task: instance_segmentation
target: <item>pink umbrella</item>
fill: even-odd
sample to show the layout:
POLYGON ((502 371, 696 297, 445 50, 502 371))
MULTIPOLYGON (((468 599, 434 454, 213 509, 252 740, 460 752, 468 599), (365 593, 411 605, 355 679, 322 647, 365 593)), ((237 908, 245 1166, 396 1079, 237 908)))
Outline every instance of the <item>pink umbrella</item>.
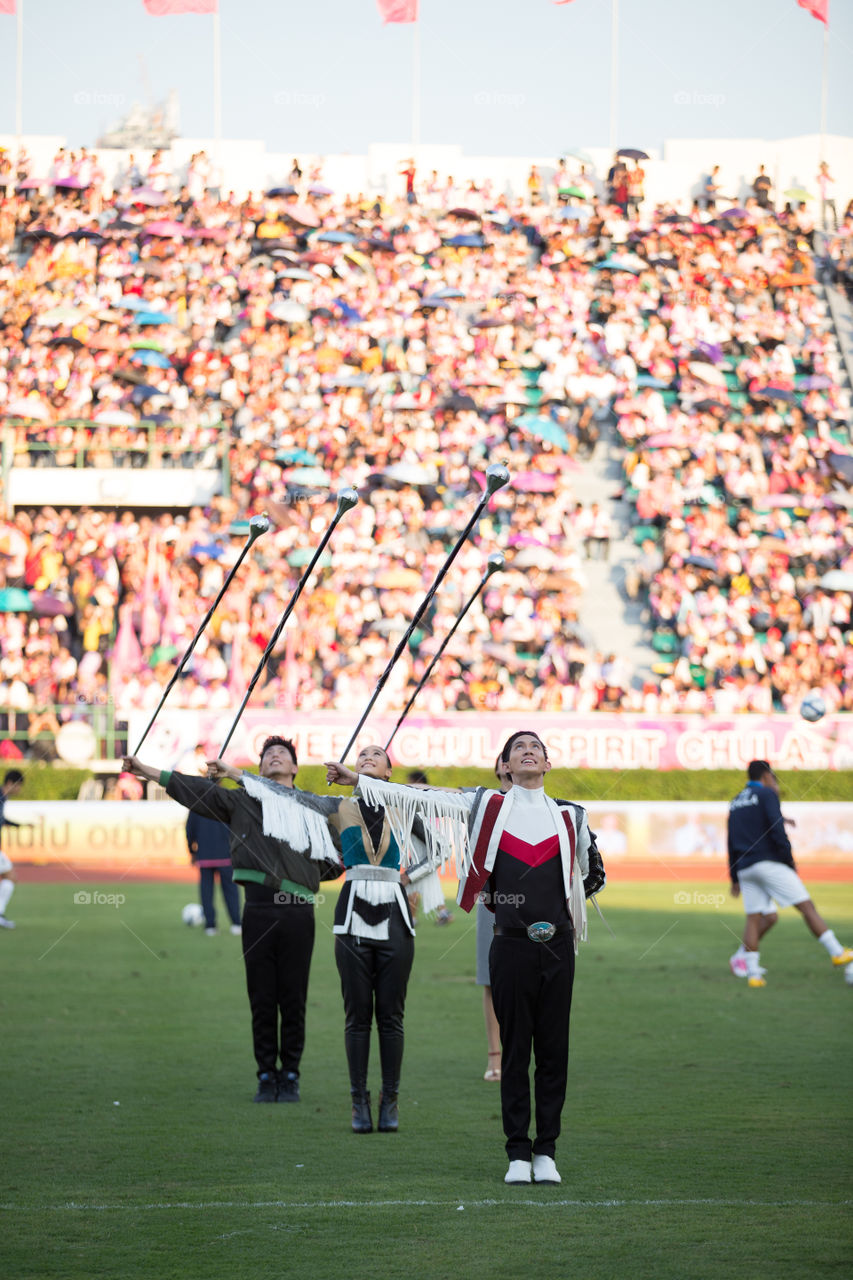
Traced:
POLYGON ((168 198, 166 194, 147 187, 141 187, 132 191, 127 199, 119 203, 124 208, 134 205, 149 207, 158 207, 168 202, 168 198))
POLYGON ((17 184, 16 189, 18 191, 36 190, 49 184, 48 179, 32 178, 26 178, 17 184))
POLYGON ((644 441, 638 442, 643 446, 653 448, 673 447, 680 448, 689 447, 690 442, 684 435, 674 432, 662 432, 654 434, 644 441))
POLYGON ((13 401, 6 405, 3 410, 4 416, 23 418, 45 422, 51 421, 51 409, 38 398, 28 396, 13 401))
POLYGON ((533 493, 552 493, 556 486, 556 477, 542 472, 532 471, 518 473, 512 480, 512 488, 520 492, 533 493))
POLYGON ((176 221, 166 219, 149 223, 143 228, 144 234, 168 238, 184 237, 193 234, 185 225, 176 221))
POLYGON ((315 228, 321 226, 321 219, 319 214, 307 205, 300 205, 287 206, 283 211, 283 215, 292 221, 306 227, 315 228))

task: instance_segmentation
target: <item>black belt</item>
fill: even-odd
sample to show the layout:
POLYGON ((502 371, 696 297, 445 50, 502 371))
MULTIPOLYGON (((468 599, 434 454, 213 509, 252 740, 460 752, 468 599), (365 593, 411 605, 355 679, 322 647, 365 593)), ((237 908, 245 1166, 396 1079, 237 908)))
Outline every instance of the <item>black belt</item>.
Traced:
POLYGON ((555 925, 544 922, 538 922, 526 928, 494 926, 494 936, 501 937, 522 938, 536 942, 547 942, 557 936, 571 932, 573 926, 569 923, 555 925))

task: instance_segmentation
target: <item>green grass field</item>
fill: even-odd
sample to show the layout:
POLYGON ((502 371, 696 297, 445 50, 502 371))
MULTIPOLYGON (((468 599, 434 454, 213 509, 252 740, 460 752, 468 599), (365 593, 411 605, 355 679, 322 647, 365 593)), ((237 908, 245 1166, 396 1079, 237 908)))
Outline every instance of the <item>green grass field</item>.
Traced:
MULTIPOLYGON (((74 904, 74 884, 21 884, 9 909, 19 928, 0 934, 4 1076, 3 1273, 8 1277, 184 1280, 255 1277, 442 1279, 476 1277, 760 1278, 847 1277, 853 1270, 850 1230, 850 1021, 853 993, 793 912, 786 912, 761 954, 769 969, 767 989, 752 992, 730 975, 727 962, 742 924, 738 905, 719 900, 721 885, 692 885, 678 902, 672 884, 625 884, 607 888, 601 900, 615 939, 592 917, 592 941, 582 948, 575 987, 569 1091, 558 1155, 562 1187, 506 1188, 498 1087, 481 1080, 486 1063, 480 991, 473 983, 474 931, 462 912, 445 928, 422 922, 409 994, 400 1133, 351 1135, 343 1045, 343 1018, 329 928, 335 889, 319 912, 300 1106, 253 1106, 254 1070, 239 938, 205 936, 180 924, 180 907, 195 894, 190 885, 99 885, 126 898, 122 905, 74 904)), ((816 902, 844 941, 853 940, 853 885, 821 884, 816 902)), ((378 1093, 378 1054, 374 1045, 373 1091, 378 1093)))

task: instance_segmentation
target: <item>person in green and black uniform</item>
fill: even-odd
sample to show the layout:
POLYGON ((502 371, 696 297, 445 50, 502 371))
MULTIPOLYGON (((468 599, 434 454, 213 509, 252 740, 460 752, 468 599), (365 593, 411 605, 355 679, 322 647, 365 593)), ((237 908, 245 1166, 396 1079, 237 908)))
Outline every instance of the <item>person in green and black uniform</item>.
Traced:
MULTIPOLYGON (((323 823, 322 840, 311 841, 312 832, 303 826, 287 841, 265 833, 261 804, 242 786, 224 790, 209 778, 199 778, 149 767, 131 755, 123 761, 124 770, 164 786, 169 796, 194 812, 228 825, 234 880, 244 886, 245 900, 242 924, 242 940, 258 1079, 254 1102, 299 1102, 299 1067, 304 1046, 307 987, 314 940, 314 897, 322 879, 338 877, 342 870, 323 823)), ((298 768, 294 743, 282 737, 268 737, 261 750, 259 771, 261 776, 292 790, 298 768)))

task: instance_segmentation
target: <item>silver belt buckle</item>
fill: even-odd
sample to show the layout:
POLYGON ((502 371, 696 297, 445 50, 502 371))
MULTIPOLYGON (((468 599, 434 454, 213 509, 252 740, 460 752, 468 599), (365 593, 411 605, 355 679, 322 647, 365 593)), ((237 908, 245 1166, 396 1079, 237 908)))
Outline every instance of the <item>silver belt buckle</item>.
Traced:
POLYGON ((527 934, 530 940, 539 943, 550 941, 556 933, 556 925, 546 922, 535 922, 527 927, 527 934))

